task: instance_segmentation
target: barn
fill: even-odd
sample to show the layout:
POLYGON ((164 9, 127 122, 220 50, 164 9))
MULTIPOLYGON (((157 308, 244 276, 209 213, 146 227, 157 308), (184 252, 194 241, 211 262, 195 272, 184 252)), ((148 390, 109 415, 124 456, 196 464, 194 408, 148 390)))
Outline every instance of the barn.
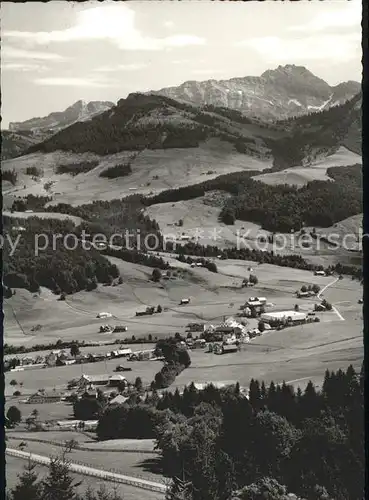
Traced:
POLYGON ((285 322, 287 323, 300 324, 305 322, 307 318, 306 313, 298 311, 278 311, 274 312, 270 312, 262 314, 261 313, 260 320, 272 326, 280 324, 285 322))

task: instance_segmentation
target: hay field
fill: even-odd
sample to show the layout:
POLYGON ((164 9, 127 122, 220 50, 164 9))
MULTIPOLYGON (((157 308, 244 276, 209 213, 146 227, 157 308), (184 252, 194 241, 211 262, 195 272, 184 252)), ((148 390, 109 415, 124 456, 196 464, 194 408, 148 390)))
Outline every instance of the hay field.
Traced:
POLYGON ((270 185, 287 184, 301 187, 313 180, 330 180, 326 173, 328 168, 339 166, 350 166, 362 162, 362 157, 342 146, 337 151, 337 152, 327 157, 317 159, 305 166, 299 166, 293 167, 277 172, 254 176, 253 179, 258 180, 270 185))
POLYGON ((156 193, 166 189, 193 184, 227 173, 248 170, 261 170, 271 167, 271 160, 262 160, 236 152, 232 146, 216 139, 211 139, 197 148, 157 150, 144 150, 131 162, 132 174, 128 176, 114 179, 100 178, 99 174, 107 168, 128 161, 134 152, 130 151, 121 152, 113 155, 101 156, 91 153, 76 154, 59 151, 51 153, 35 153, 18 158, 4 161, 1 167, 5 170, 15 170, 18 174, 18 181, 16 186, 3 185, 3 193, 9 197, 52 194, 53 198, 52 204, 63 203, 78 205, 96 200, 107 200, 124 197, 132 194, 132 189, 143 194, 156 193), (99 165, 87 173, 82 173, 73 177, 67 174, 55 174, 55 168, 62 164, 79 163, 83 161, 99 161, 99 165), (43 169, 43 176, 36 180, 26 174, 26 167, 36 166, 43 169), (51 181, 54 183, 49 193, 45 191, 44 184, 51 181), (212 174, 206 175, 211 170, 212 174))
MULTIPOLYGON (((82 484, 76 490, 82 495, 89 487, 97 491, 100 487, 104 487, 109 491, 114 491, 115 488, 118 494, 125 500, 137 500, 138 498, 141 500, 162 500, 163 496, 159 493, 148 491, 149 490, 138 489, 131 486, 117 483, 117 484, 96 478, 75 474, 70 474, 75 480, 76 483, 82 481, 82 484)), ((6 455, 6 467, 5 471, 6 479, 6 488, 10 489, 18 483, 18 475, 22 474, 24 465, 26 465, 28 461, 6 455)), ((37 465, 35 470, 37 473, 40 480, 47 476, 48 470, 47 466, 37 465)))

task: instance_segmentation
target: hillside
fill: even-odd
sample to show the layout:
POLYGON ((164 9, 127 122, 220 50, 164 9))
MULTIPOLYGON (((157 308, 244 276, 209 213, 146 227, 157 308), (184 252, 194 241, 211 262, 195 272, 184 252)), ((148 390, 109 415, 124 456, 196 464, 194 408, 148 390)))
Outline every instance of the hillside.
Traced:
POLYGON ((38 135, 35 134, 31 131, 24 131, 14 132, 7 130, 1 130, 1 161, 8 159, 17 157, 23 154, 28 148, 37 143, 40 142, 46 138, 44 134, 38 135))
POLYGON ((198 105, 210 105, 226 107, 238 110, 249 115, 256 116, 263 119, 272 120, 290 117, 327 109, 342 103, 351 98, 360 91, 360 83, 352 81, 344 82, 332 87, 302 66, 286 65, 273 70, 266 71, 259 77, 248 76, 226 80, 191 81, 185 82, 180 86, 161 89, 152 93, 192 103, 198 105))
POLYGON ((105 102, 95 101, 87 103, 81 100, 75 103, 62 112, 54 112, 45 117, 39 118, 34 118, 21 122, 10 122, 9 126, 9 130, 1 130, 2 145, 1 152, 1 160, 4 160, 18 157, 25 153, 31 146, 42 142, 50 137, 58 131, 69 126, 78 121, 85 121, 110 108, 114 105, 112 102, 105 102))

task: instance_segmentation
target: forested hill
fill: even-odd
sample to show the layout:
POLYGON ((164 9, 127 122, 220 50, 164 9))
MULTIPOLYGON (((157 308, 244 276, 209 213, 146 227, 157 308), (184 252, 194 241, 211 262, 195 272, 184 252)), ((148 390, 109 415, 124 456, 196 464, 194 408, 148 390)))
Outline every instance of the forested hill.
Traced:
POLYGON ((339 146, 344 146, 357 154, 361 154, 362 131, 361 120, 361 113, 362 97, 360 93, 345 103, 320 112, 276 122, 276 126, 286 134, 284 137, 269 141, 268 143, 272 150, 274 159, 274 167, 278 169, 298 165, 305 165, 318 156, 326 155, 335 152, 339 146))
POLYGON ((86 122, 76 123, 54 135, 40 144, 32 146, 26 153, 39 151, 47 153, 58 150, 70 151, 77 153, 91 152, 103 155, 113 154, 124 150, 139 151, 144 149, 195 148, 208 139, 215 137, 232 144, 239 153, 264 158, 274 158, 274 168, 278 169, 307 164, 317 156, 330 154, 343 145, 359 153, 361 134, 361 94, 346 102, 324 111, 272 124, 249 118, 236 110, 211 106, 200 107, 179 102, 167 97, 156 95, 146 95, 137 93, 120 100, 116 106, 86 122))
POLYGON ((270 151, 263 140, 262 136, 283 135, 283 132, 269 129, 260 122, 246 118, 240 113, 225 109, 206 107, 201 109, 195 106, 181 103, 166 97, 140 94, 136 93, 118 101, 117 106, 95 117, 91 121, 76 123, 61 131, 42 143, 31 147, 26 153, 40 151, 45 153, 58 150, 71 151, 77 153, 92 152, 103 155, 113 154, 124 150, 139 151, 143 149, 192 148, 209 139, 215 137, 232 144, 239 152, 262 157, 270 157, 270 151))

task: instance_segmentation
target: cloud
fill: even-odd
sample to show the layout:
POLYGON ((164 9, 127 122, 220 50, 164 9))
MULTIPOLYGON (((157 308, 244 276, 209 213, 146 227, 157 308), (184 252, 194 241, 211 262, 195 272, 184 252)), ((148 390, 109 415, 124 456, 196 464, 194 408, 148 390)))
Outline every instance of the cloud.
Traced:
MULTIPOLYGON (((362 14, 361 2, 356 0, 354 1, 345 2, 345 7, 338 10, 331 10, 324 12, 322 12, 309 22, 303 24, 289 27, 289 30, 294 31, 305 31, 309 32, 314 31, 322 31, 328 28, 342 28, 357 27, 360 29, 362 14)), ((323 5, 321 9, 325 9, 323 5)))
POLYGON ((164 27, 169 28, 173 28, 174 26, 174 22, 172 21, 166 21, 163 23, 164 27))
POLYGON ((297 61, 301 63, 312 60, 326 60, 336 62, 345 62, 356 58, 361 57, 361 33, 343 34, 324 34, 295 39, 283 39, 276 37, 258 37, 236 43, 237 47, 249 47, 258 52, 268 63, 285 62, 292 63, 297 61))
POLYGON ((68 60, 68 59, 58 54, 50 52, 42 52, 29 50, 19 49, 11 46, 3 45, 1 49, 1 59, 4 61, 8 61, 21 59, 32 60, 54 61, 58 61, 60 62, 68 60))
POLYGON ((102 88, 115 86, 114 82, 103 80, 96 79, 92 77, 50 77, 48 78, 38 78, 33 81, 38 85, 52 86, 71 87, 100 87, 102 88))
POLYGON ((148 37, 142 34, 137 28, 135 24, 135 12, 126 5, 120 4, 111 4, 109 5, 102 5, 84 10, 77 14, 77 22, 73 27, 62 30, 46 32, 4 31, 3 37, 13 38, 43 45, 53 42, 64 42, 94 40, 109 40, 117 45, 121 50, 160 50, 173 47, 182 47, 192 45, 201 45, 205 43, 204 39, 195 35, 185 34, 179 34, 172 36, 161 38, 148 37))
POLYGON ((102 66, 94 69, 95 72, 108 72, 127 71, 136 71, 142 69, 148 68, 148 64, 144 63, 133 63, 131 64, 121 64, 105 66, 102 66))
POLYGON ((32 71, 47 71, 48 69, 46 66, 38 64, 32 63, 11 63, 13 62, 6 63, 6 62, 1 64, 1 70, 4 71, 19 71, 23 72, 32 71))

